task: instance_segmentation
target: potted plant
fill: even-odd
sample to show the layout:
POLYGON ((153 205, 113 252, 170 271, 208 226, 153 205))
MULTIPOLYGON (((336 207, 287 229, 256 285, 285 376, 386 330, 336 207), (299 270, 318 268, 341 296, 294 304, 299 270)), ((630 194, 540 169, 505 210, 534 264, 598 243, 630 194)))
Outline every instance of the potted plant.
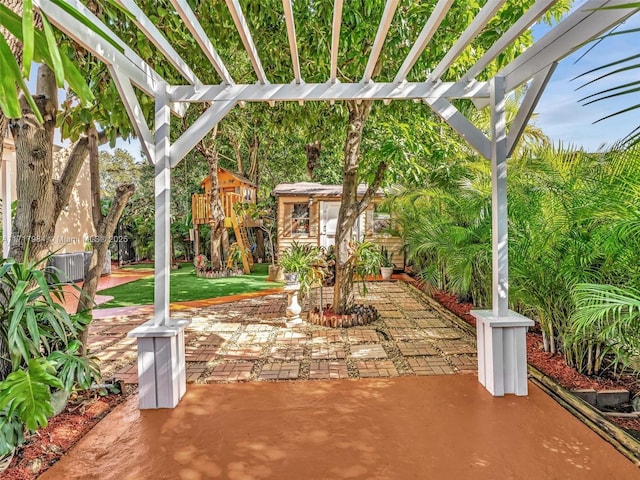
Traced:
POLYGON ((380 273, 383 280, 390 280, 395 266, 392 261, 393 259, 393 253, 390 253, 388 249, 383 246, 380 251, 381 256, 381 260, 380 273))
POLYGON ((321 281, 323 274, 324 261, 322 257, 320 248, 313 245, 304 245, 294 241, 290 248, 284 251, 280 258, 279 262, 285 272, 285 281, 288 283, 294 283, 299 282, 301 286, 301 290, 304 295, 315 283, 321 281))

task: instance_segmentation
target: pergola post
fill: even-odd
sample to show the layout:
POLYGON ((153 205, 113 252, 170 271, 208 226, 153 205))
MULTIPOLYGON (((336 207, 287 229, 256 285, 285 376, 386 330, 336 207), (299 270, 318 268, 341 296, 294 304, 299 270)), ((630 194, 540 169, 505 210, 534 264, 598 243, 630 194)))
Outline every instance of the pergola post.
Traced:
POLYGON ((491 82, 490 95, 491 123, 492 216, 492 310, 472 311, 477 320, 478 366, 478 375, 480 383, 494 396, 501 396, 507 393, 513 393, 517 395, 527 395, 526 331, 528 327, 534 325, 533 321, 508 309, 508 226, 507 203, 507 135, 506 130, 504 77, 495 77, 491 82))
POLYGON ((186 370, 184 330, 189 320, 171 320, 169 304, 171 260, 170 249, 171 241, 170 224, 171 166, 170 131, 170 102, 165 83, 156 97, 155 120, 155 144, 153 161, 155 169, 155 234, 154 269, 155 275, 154 288, 154 314, 152 319, 130 332, 129 336, 137 338, 138 353, 139 403, 141 409, 156 408, 174 408, 186 391, 186 370))

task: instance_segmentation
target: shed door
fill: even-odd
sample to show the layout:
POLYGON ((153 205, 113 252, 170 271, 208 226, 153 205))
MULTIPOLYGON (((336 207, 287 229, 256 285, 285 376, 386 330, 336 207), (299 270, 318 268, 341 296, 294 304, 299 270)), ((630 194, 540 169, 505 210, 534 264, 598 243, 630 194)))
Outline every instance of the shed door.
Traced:
POLYGON ((326 248, 332 245, 335 245, 335 238, 340 202, 320 202, 320 246, 326 248))
MULTIPOLYGON (((320 202, 320 246, 326 248, 335 244, 335 238, 340 206, 340 202, 320 202)), ((363 233, 362 228, 364 224, 364 213, 358 219, 354 227, 354 241, 358 241, 361 237, 363 233)))

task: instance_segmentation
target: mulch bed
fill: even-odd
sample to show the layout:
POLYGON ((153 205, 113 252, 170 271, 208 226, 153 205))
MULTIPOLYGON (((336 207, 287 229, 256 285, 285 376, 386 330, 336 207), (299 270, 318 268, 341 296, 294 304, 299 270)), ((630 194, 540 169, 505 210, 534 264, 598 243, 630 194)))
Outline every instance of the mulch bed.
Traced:
POLYGON ((99 421, 116 406, 124 401, 125 396, 120 394, 112 394, 104 396, 85 393, 69 399, 66 409, 60 414, 50 419, 47 427, 28 436, 25 443, 18 449, 8 469, 0 475, 0 479, 15 480, 32 480, 37 478, 62 457, 62 455, 74 445, 99 421))
MULTIPOLYGON (((578 373, 574 368, 567 365, 564 355, 559 353, 554 354, 544 351, 541 333, 535 331, 535 326, 527 335, 527 362, 546 375, 552 378, 563 387, 568 390, 581 389, 589 389, 602 390, 623 388, 629 390, 632 395, 640 393, 640 384, 631 377, 595 376, 588 376, 578 373)), ((469 312, 475 307, 471 304, 460 302, 456 296, 442 291, 432 291, 427 293, 444 307, 475 327, 475 319, 469 312)), ((640 419, 610 417, 609 420, 622 428, 640 432, 640 419)), ((423 291, 427 290, 420 284, 415 285, 423 291)))

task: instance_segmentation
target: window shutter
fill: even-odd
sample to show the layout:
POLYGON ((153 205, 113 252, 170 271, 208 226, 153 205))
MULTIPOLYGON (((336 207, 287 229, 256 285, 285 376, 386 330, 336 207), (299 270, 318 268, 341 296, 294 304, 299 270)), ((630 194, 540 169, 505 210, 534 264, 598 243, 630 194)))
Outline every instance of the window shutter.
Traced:
POLYGON ((318 214, 319 210, 318 202, 314 202, 310 207, 309 214, 310 218, 309 237, 314 238, 318 236, 319 218, 318 214))
POLYGON ((293 208, 293 204, 289 203, 285 203, 283 206, 283 214, 282 218, 283 222, 283 237, 292 237, 291 228, 293 208))
POLYGON ((365 233, 366 237, 372 237, 374 233, 373 229, 374 223, 374 208, 373 206, 369 206, 366 211, 365 220, 365 233))

